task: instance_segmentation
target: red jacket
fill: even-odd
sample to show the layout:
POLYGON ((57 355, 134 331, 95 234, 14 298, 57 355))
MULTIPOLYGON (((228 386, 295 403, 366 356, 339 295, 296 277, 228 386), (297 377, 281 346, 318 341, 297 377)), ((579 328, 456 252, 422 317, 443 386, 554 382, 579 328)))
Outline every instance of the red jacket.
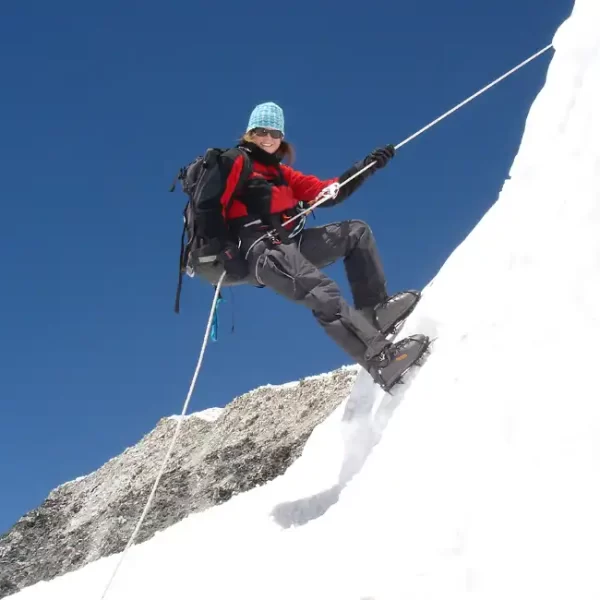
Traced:
MULTIPOLYGON (((273 183, 270 187, 270 198, 267 199, 264 211, 273 214, 283 213, 297 206, 300 201, 313 201, 325 187, 337 181, 337 178, 321 180, 311 175, 306 175, 283 164, 275 164, 267 165, 258 161, 251 153, 250 157, 252 162, 253 170, 248 180, 261 178, 273 183)), ((250 216, 243 194, 231 200, 243 168, 243 157, 239 155, 234 162, 227 178, 225 191, 221 198, 221 203, 224 211, 229 206, 224 215, 226 222, 250 216)), ((260 154, 261 150, 255 154, 260 154)))

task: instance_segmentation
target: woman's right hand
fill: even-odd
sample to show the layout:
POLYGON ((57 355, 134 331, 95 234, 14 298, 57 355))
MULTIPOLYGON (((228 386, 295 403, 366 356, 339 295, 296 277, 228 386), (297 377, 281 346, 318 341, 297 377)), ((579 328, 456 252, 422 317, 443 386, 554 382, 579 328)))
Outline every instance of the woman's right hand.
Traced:
POLYGON ((256 215, 264 219, 268 219, 271 215, 280 214, 293 208, 298 204, 298 200, 294 197, 292 189, 286 185, 279 186, 261 177, 257 177, 249 180, 242 192, 240 199, 246 206, 249 213, 256 215))
POLYGON ((256 215, 263 216, 269 215, 271 211, 271 203, 273 192, 273 184, 262 178, 253 178, 248 181, 244 188, 240 199, 246 206, 249 212, 256 215))

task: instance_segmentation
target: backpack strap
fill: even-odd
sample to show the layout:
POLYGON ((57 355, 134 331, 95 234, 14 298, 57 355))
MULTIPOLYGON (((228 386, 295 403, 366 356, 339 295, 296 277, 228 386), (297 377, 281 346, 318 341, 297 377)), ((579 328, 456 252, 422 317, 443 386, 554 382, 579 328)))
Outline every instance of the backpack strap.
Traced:
POLYGON ((246 148, 238 146, 238 147, 227 150, 223 155, 230 157, 234 161, 238 156, 242 156, 243 160, 243 164, 242 169, 234 190, 228 200, 227 205, 223 207, 223 213, 225 217, 235 198, 242 190, 253 171, 252 161, 246 148))
POLYGON ((184 223, 181 239, 179 265, 178 283, 176 291, 176 296, 174 310, 177 315, 180 311, 180 302, 183 280, 185 253, 185 236, 186 232, 184 223))

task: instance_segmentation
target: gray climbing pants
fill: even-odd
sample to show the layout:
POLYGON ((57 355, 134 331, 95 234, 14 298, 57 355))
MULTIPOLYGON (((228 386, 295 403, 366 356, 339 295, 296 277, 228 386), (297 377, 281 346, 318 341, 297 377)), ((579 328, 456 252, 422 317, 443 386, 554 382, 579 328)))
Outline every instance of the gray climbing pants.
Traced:
POLYGON ((267 240, 259 242, 252 247, 247 257, 251 271, 258 283, 267 287, 287 298, 311 309, 316 319, 330 337, 357 362, 368 369, 368 360, 380 353, 387 344, 386 339, 359 310, 372 307, 387 297, 384 272, 371 230, 366 223, 356 220, 350 220, 307 229, 291 244, 274 244, 267 240), (342 258, 352 293, 354 308, 343 299, 339 286, 320 269, 342 258))

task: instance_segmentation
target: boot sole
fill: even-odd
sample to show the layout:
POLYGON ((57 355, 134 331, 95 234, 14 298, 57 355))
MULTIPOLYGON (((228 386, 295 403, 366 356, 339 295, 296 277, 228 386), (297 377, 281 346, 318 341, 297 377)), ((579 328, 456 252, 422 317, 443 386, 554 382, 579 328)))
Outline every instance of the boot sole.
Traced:
POLYGON ((389 393, 394 387, 403 383, 402 377, 414 366, 422 366, 429 353, 432 341, 429 337, 422 334, 417 334, 406 338, 406 342, 415 341, 419 343, 420 347, 417 353, 407 363, 404 369, 396 375, 393 381, 386 383, 383 379, 379 370, 375 371, 374 379, 383 390, 389 393))

